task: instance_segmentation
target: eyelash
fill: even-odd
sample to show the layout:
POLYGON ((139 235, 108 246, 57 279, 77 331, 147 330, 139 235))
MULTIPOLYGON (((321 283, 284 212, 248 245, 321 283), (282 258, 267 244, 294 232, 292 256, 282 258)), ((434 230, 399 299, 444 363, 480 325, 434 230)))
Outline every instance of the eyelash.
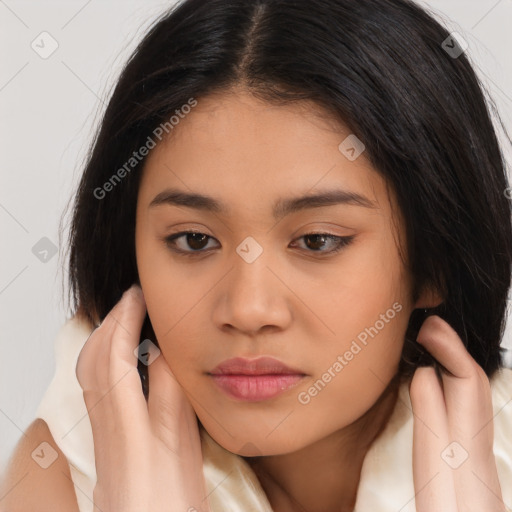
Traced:
MULTIPOLYGON (((304 249, 308 252, 322 254, 334 254, 339 252, 350 244, 356 235, 344 236, 339 236, 328 233, 320 232, 311 232, 303 235, 295 240, 299 240, 303 238, 314 236, 322 236, 330 240, 338 241, 335 248, 328 251, 317 251, 304 249)), ((198 231, 184 231, 168 236, 163 239, 168 247, 174 252, 181 256, 190 257, 196 257, 209 251, 203 249, 199 250, 185 251, 181 249, 176 249, 175 240, 190 234, 197 234, 206 236, 209 240, 215 238, 198 231)))

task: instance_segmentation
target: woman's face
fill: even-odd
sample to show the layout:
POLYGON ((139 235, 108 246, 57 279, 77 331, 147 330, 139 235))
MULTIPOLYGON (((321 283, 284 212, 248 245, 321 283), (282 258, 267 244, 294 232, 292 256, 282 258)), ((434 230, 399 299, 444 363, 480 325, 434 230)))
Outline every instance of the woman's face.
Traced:
POLYGON ((203 426, 216 441, 230 451, 247 455, 275 455, 298 450, 354 422, 375 403, 397 370, 410 312, 423 304, 411 304, 411 285, 397 246, 403 232, 403 222, 395 232, 393 212, 398 208, 390 199, 384 181, 350 139, 338 147, 351 133, 299 106, 273 107, 241 92, 201 98, 188 114, 182 114, 169 139, 150 151, 145 164, 138 197, 136 221, 136 250, 139 275, 149 314, 162 354, 191 402, 203 426), (285 381, 295 385, 270 398, 242 399, 223 391, 209 373, 220 363, 232 357, 252 358, 271 356, 305 375, 285 381), (338 200, 290 201, 315 195, 339 193, 338 200), (185 205, 187 194, 199 194, 210 198, 185 205), (184 235, 166 243, 166 238, 183 231, 197 231, 201 235, 184 235), (181 194, 178 204, 170 200, 171 192, 181 194), (350 194, 361 196, 359 201, 342 200, 350 194), (310 235, 323 232, 334 238, 310 235), (221 206, 212 210, 213 201, 221 206), (161 200, 151 204, 158 194, 161 200))

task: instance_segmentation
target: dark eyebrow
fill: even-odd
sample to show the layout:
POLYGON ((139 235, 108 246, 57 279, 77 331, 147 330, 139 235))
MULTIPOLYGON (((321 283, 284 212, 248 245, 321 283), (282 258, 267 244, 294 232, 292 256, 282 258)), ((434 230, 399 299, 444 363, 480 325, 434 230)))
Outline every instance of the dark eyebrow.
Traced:
MULTIPOLYGON (((302 210, 310 208, 323 207, 341 204, 354 205, 374 209, 378 208, 375 203, 366 197, 357 193, 345 190, 327 190, 311 195, 306 195, 298 197, 285 199, 280 199, 274 204, 273 211, 273 215, 275 219, 302 210)), ((150 208, 165 204, 181 206, 227 215, 230 209, 223 203, 210 196, 194 193, 190 193, 174 189, 166 189, 155 196, 148 206, 150 208)))

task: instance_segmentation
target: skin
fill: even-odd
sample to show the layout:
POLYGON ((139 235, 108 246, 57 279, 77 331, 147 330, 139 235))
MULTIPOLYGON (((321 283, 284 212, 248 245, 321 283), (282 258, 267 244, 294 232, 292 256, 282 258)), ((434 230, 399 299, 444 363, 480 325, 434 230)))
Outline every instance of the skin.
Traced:
MULTIPOLYGON (((236 454, 261 456, 250 460, 275 512, 353 510, 364 455, 387 421, 396 401, 396 371, 408 317, 414 307, 432 307, 441 299, 428 289, 414 304, 410 299, 410 280, 394 240, 400 240, 404 224, 393 222, 393 196, 387 196, 383 181, 362 156, 351 162, 336 151, 347 132, 313 115, 314 109, 268 107, 241 93, 205 99, 183 120, 171 140, 153 150, 144 171, 137 207, 136 245, 141 287, 133 285, 88 338, 79 355, 76 370, 93 432, 97 479, 93 499, 95 512, 163 512, 170 509, 191 512, 211 512, 203 472, 203 462, 197 417, 216 441, 236 454), (308 374, 299 386, 265 402, 241 403, 225 396, 213 385, 207 372, 222 360, 235 355, 251 357, 265 354, 274 356, 308 374), (308 209, 274 221, 269 213, 275 198, 308 193, 321 187, 343 186, 372 198, 379 207, 370 209, 347 205, 308 209), (403 308, 307 405, 296 399, 346 351, 352 340, 398 300, 403 308), (154 195, 170 185, 210 194, 230 205, 230 213, 220 216, 176 206, 148 207, 154 195), (220 241, 215 251, 196 260, 178 258, 162 240, 169 232, 192 228, 203 231, 220 241), (355 235, 353 244, 322 260, 290 245, 299 237, 318 229, 355 235), (141 389, 136 353, 145 314, 150 316, 162 354, 151 353, 148 369, 150 394, 147 403, 141 389), (234 249, 249 234, 265 249, 250 265, 234 249)), ((438 361, 440 378, 433 368, 417 368, 409 387, 414 418, 412 459, 416 512, 505 512, 493 451, 493 413, 490 383, 482 368, 470 356, 456 332, 438 316, 429 316, 422 325, 417 340, 438 361), (453 441, 460 445, 447 454, 455 463, 465 451, 467 459, 453 470, 440 455, 453 441)), ((47 471, 33 469, 32 448, 43 439, 56 447, 47 427, 16 454, 3 487, 0 508, 36 510, 76 510, 75 492, 62 460, 47 471), (23 485, 36 492, 23 492, 23 485)))
POLYGON ((149 383, 152 390, 146 403, 137 369, 137 359, 134 353, 137 349, 141 327, 146 311, 141 288, 132 286, 92 333, 79 354, 76 370, 76 377, 82 389, 92 428, 97 481, 93 493, 94 512, 163 512, 170 509, 192 512, 211 512, 204 499, 206 495, 200 439, 195 413, 169 369, 163 357, 150 357, 149 383))
MULTIPOLYGON (((93 498, 99 511, 165 511, 169 509, 210 512, 203 479, 201 448, 196 416, 212 437, 226 449, 245 456, 258 455, 251 463, 275 512, 352 510, 356 497, 361 465, 369 446, 385 425, 396 401, 395 377, 409 315, 414 308, 435 306, 441 298, 426 290, 415 303, 411 302, 411 280, 399 250, 403 228, 393 196, 388 194, 384 182, 363 156, 350 162, 337 149, 347 135, 342 126, 318 117, 312 107, 270 107, 239 91, 228 95, 206 98, 183 120, 171 138, 151 152, 142 177, 136 215, 136 248, 141 288, 133 285, 84 344, 75 369, 91 419, 98 479, 93 498), (271 355, 306 374, 299 385, 269 400, 249 403, 228 397, 213 384, 208 372, 224 359, 237 356, 271 355), (336 187, 355 191, 375 202, 376 209, 346 204, 299 211, 276 220, 270 215, 274 200, 336 187), (402 307, 309 403, 301 403, 297 397, 325 373, 363 330, 373 325, 396 302, 402 307), (154 197, 168 187, 208 194, 229 205, 228 213, 217 214, 169 204, 149 207, 154 197), (150 317, 162 353, 149 364, 149 401, 144 402, 134 356, 146 311, 150 317), (194 259, 176 255, 164 239, 172 233, 193 229, 209 235, 204 246, 215 249, 194 259), (311 232, 327 231, 340 236, 354 235, 353 243, 334 255, 322 258, 299 238, 311 232), (235 249, 248 236, 252 236, 264 251, 250 264, 235 249)), ((493 454, 492 402, 489 381, 453 329, 438 316, 425 320, 417 339, 440 363, 441 380, 432 368, 418 368, 409 387, 414 415, 413 471, 417 512, 446 511, 450 512, 505 511, 493 454), (455 471, 438 455, 454 439, 469 453, 468 461, 455 471)))
POLYGON ((275 510, 330 510, 354 505, 360 469, 366 450, 394 406, 393 394, 377 406, 366 419, 374 426, 361 436, 359 419, 373 407, 396 373, 409 316, 414 308, 435 306, 440 300, 425 292, 415 304, 411 300, 411 281, 399 252, 400 229, 396 229, 396 204, 381 176, 373 169, 363 154, 354 161, 348 160, 337 147, 351 132, 309 105, 277 107, 262 103, 242 91, 201 99, 165 142, 157 146, 147 158, 139 191, 136 221, 136 246, 139 275, 151 321, 163 355, 209 434, 227 450, 245 455, 264 455, 255 468, 275 510), (299 386, 269 400, 252 403, 236 401, 219 390, 206 373, 225 359, 236 356, 251 358, 268 354, 307 374, 299 386), (271 210, 276 199, 294 197, 334 188, 350 189, 374 202, 372 209, 351 203, 311 208, 274 219, 271 210), (345 353, 361 331, 371 326, 397 302, 402 308, 308 404, 299 403, 298 395, 307 390, 345 353), (170 203, 149 207, 154 197, 167 188, 206 194, 227 204, 227 213, 213 213, 170 203), (190 252, 197 247, 205 253, 191 257, 176 254, 165 242, 165 236, 192 229, 213 237, 191 247, 182 235, 177 247, 190 252), (323 256, 313 250, 328 251, 335 244, 300 238, 316 231, 355 238, 338 253, 323 256), (249 235, 263 248, 263 253, 250 265, 240 257, 235 248, 249 235))

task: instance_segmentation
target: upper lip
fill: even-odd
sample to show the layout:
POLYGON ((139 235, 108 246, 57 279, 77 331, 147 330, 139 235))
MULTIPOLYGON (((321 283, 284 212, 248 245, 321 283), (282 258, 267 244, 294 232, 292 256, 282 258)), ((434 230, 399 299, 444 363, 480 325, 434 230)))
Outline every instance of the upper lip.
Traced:
POLYGON ((304 373, 297 369, 288 366, 273 357, 264 356, 254 359, 248 359, 240 357, 232 358, 224 361, 214 368, 210 373, 214 375, 262 375, 283 374, 304 375, 304 373))

